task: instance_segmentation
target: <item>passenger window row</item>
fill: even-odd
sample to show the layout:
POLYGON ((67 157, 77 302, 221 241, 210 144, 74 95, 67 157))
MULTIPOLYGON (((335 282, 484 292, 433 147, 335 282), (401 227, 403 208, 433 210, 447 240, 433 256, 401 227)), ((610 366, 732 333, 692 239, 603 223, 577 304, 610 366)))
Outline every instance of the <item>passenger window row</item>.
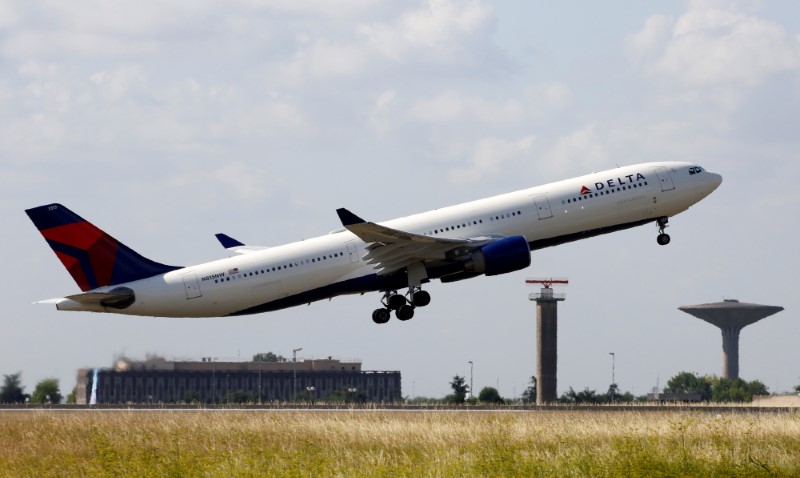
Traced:
POLYGON ((609 195, 626 190, 630 190, 643 187, 648 185, 647 181, 623 186, 613 187, 596 192, 562 200, 562 205, 574 203, 581 201, 587 201, 592 198, 609 195))
POLYGON ((232 277, 235 281, 237 278, 258 276, 259 274, 264 275, 271 273, 294 268, 302 265, 319 263, 336 258, 343 257, 345 252, 339 252, 310 258, 275 266, 242 273, 238 272, 238 268, 235 272, 228 271, 228 276, 223 278, 215 279, 213 283, 218 283, 230 281, 232 277))
MULTIPOLYGON (((460 224, 452 225, 427 231, 427 235, 431 236, 464 228, 465 229, 470 226, 481 224, 483 224, 483 219, 476 219, 470 221, 464 222, 460 224)), ((522 215, 522 211, 519 210, 508 213, 499 214, 494 216, 489 216, 488 220, 492 222, 522 215)))

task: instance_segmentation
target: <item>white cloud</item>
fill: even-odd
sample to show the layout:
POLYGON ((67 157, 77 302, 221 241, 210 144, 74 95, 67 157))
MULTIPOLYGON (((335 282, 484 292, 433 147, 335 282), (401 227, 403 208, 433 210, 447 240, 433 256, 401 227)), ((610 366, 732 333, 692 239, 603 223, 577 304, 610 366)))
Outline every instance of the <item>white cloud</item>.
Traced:
POLYGON ((67 147, 70 136, 69 129, 61 119, 55 115, 49 114, 35 114, 26 118, 22 118, 9 123, 0 125, 0 151, 5 151, 9 158, 22 161, 35 157, 46 157, 52 160, 49 156, 54 152, 60 151, 67 147))
POLYGON ((360 25, 357 32, 365 38, 370 47, 382 57, 393 60, 401 60, 413 54, 433 55, 441 59, 454 59, 457 51, 462 51, 466 47, 465 42, 469 38, 486 30, 492 17, 492 9, 476 1, 460 2, 448 0, 428 0, 420 9, 403 14, 395 24, 376 23, 360 25))
POLYGON ((128 95, 129 92, 146 86, 147 79, 143 72, 141 67, 137 65, 127 65, 118 68, 111 72, 101 71, 92 75, 89 79, 98 89, 102 97, 108 101, 117 101, 128 95))
POLYGON ((474 148, 469 166, 461 168, 451 169, 448 173, 448 181, 455 183, 475 183, 487 176, 499 173, 503 164, 530 155, 536 137, 532 135, 513 141, 496 138, 485 138, 478 142, 474 148))
POLYGON ((626 45, 629 51, 636 56, 642 56, 662 46, 669 39, 673 24, 673 20, 670 16, 664 15, 652 15, 646 19, 642 28, 637 32, 626 37, 626 45))
POLYGON ((50 78, 56 75, 58 69, 56 63, 45 63, 37 61, 33 61, 29 60, 21 65, 18 69, 18 71, 21 76, 50 78))
POLYGON ((591 124, 568 135, 558 138, 553 145, 544 155, 544 163, 559 173, 566 174, 570 172, 600 170, 609 166, 609 155, 604 141, 595 131, 595 126, 591 124))
MULTIPOLYGON (((237 197, 241 204, 247 204, 261 201, 271 193, 274 185, 262 164, 256 165, 238 161, 232 161, 216 169, 202 170, 194 168, 190 171, 185 171, 165 181, 165 188, 173 190, 181 190, 212 191, 221 189, 237 197)), ((214 202, 214 195, 200 195, 204 198, 198 200, 214 202)))
POLYGON ((389 115, 390 116, 397 94, 394 90, 387 90, 382 92, 375 101, 369 116, 369 123, 370 127, 382 134, 386 133, 391 127, 389 115))
POLYGON ((10 2, 0 2, 0 28, 7 28, 11 27, 15 25, 19 22, 20 18, 19 13, 15 10, 15 6, 10 2))
POLYGON ((295 14, 308 14, 333 17, 348 17, 371 8, 376 4, 376 0, 339 0, 335 1, 325 0, 235 0, 233 3, 256 9, 268 9, 295 14))
POLYGON ((13 57, 26 58, 47 57, 54 58, 67 54, 76 54, 89 57, 136 55, 154 53, 157 49, 157 42, 150 39, 132 39, 110 33, 104 34, 63 30, 53 31, 35 30, 32 29, 13 33, 3 45, 2 50, 4 54, 13 57))
POLYGON ((515 98, 487 99, 465 95, 454 91, 447 91, 432 97, 417 100, 409 110, 410 119, 424 123, 449 123, 460 121, 500 124, 518 123, 533 115, 541 116, 561 108, 569 102, 570 96, 569 90, 565 85, 558 83, 534 84, 526 88, 523 95, 515 98))
POLYGON ((368 53, 362 47, 345 43, 334 44, 326 40, 318 40, 309 46, 303 41, 291 62, 281 67, 278 73, 279 82, 286 86, 301 86, 308 78, 319 79, 329 79, 353 77, 358 75, 365 70, 369 61, 368 53))
POLYGON ((572 100, 572 95, 568 86, 563 83, 557 82, 549 82, 532 84, 525 89, 525 108, 530 111, 545 113, 557 110, 569 105, 572 100))
POLYGON ((520 101, 512 99, 497 101, 491 101, 465 96, 453 91, 449 91, 431 98, 418 100, 411 108, 410 113, 412 119, 426 123, 447 123, 455 121, 474 121, 494 123, 505 123, 519 121, 525 114, 525 107, 520 101))
MULTIPOLYGON (((740 85, 752 86, 760 83, 770 76, 785 71, 800 69, 800 42, 789 36, 782 26, 740 9, 737 3, 719 1, 715 2, 693 2, 689 10, 678 18, 672 29, 672 35, 658 58, 649 66, 652 74, 667 76, 687 85, 694 86, 740 85)), ((643 52, 656 47, 667 23, 665 17, 649 17, 641 31, 629 38, 628 45, 635 51, 643 52)))
POLYGON ((281 134, 307 126, 306 119, 302 111, 295 105, 286 100, 263 100, 249 108, 241 110, 234 110, 226 120, 226 127, 229 128, 228 135, 240 134, 256 138, 263 137, 277 137, 279 131, 281 134))

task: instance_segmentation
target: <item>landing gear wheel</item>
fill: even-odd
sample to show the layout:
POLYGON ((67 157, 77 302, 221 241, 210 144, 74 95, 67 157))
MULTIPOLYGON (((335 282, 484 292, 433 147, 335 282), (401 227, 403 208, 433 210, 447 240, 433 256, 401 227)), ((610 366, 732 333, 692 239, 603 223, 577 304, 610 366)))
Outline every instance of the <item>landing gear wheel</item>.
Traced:
POLYGON ((669 217, 659 217, 656 221, 658 228, 659 236, 658 234, 657 240, 658 244, 663 246, 669 244, 670 240, 670 236, 663 231, 668 227, 668 223, 669 217))
POLYGON ((415 307, 422 307, 426 306, 430 303, 431 299, 430 295, 427 291, 419 290, 414 293, 412 297, 412 302, 415 307))
POLYGON ((396 312, 396 316, 399 320, 404 321, 411 319, 414 315, 414 307, 410 305, 406 304, 399 308, 396 312))
POLYGON ((387 300, 387 307, 392 310, 397 310, 408 303, 406 299, 403 295, 395 294, 389 296, 387 300))
POLYGON ((383 324, 388 322, 390 318, 390 310, 385 308, 380 308, 373 311, 372 317, 373 321, 377 324, 383 324))

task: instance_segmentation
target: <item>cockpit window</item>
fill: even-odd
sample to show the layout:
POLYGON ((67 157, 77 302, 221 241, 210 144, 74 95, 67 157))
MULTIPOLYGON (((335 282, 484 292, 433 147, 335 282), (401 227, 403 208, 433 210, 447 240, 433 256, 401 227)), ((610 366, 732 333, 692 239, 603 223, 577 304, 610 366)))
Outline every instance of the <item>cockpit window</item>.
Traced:
POLYGON ((689 170, 690 175, 698 174, 702 172, 703 170, 699 167, 690 167, 689 170))

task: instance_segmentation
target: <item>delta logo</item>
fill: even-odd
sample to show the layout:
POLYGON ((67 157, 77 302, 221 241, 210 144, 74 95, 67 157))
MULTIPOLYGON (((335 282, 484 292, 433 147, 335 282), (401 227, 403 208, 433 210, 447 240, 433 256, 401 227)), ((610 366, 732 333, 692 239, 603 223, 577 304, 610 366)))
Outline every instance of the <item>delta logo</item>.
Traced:
MULTIPOLYGON (((599 195, 601 191, 606 188, 612 189, 615 187, 623 186, 627 185, 629 188, 632 183, 642 181, 646 181, 646 177, 640 173, 636 173, 635 175, 631 174, 613 179, 609 179, 604 182, 596 182, 594 186, 599 195)), ((583 196, 594 193, 594 191, 585 186, 581 186, 580 195, 583 196)))

